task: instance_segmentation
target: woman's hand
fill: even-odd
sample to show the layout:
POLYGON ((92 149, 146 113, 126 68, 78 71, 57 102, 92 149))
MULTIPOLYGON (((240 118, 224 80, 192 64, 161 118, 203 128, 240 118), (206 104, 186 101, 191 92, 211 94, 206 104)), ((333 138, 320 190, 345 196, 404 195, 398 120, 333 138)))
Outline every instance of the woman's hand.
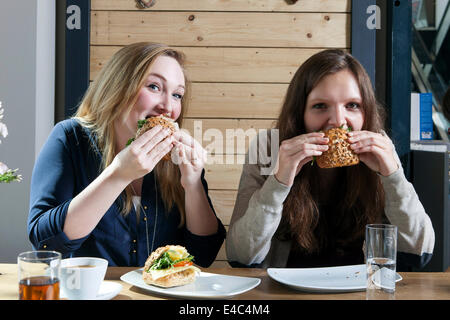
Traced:
POLYGON ((174 140, 169 129, 160 126, 156 126, 143 134, 120 152, 116 156, 111 164, 119 176, 123 179, 130 182, 143 176, 152 171, 156 165, 162 158, 166 154, 172 149, 174 140))
POLYGON ((179 165, 181 176, 181 183, 184 188, 198 184, 200 181, 201 174, 207 159, 207 153, 199 143, 191 136, 182 130, 174 132, 173 136, 175 141, 175 147, 173 151, 175 154, 172 155, 172 161, 179 165))
POLYGON ((300 135, 290 139, 282 141, 279 150, 277 165, 275 169, 275 178, 280 182, 288 186, 292 185, 296 176, 305 164, 313 160, 313 156, 320 156, 324 151, 328 150, 328 138, 324 138, 324 133, 320 132, 314 132, 316 133, 311 133, 300 135))
POLYGON ((379 173, 384 176, 388 176, 395 172, 399 167, 394 155, 394 149, 392 141, 385 135, 368 131, 354 131, 348 133, 349 137, 348 140, 351 144, 352 150, 359 156, 360 160, 368 166, 372 170, 379 173))

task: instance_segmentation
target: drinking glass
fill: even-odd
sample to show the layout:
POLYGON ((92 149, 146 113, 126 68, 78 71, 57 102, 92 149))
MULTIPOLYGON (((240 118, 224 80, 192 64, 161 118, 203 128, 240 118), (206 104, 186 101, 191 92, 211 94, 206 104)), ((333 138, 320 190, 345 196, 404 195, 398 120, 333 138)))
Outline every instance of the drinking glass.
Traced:
POLYGON ((365 243, 365 252, 367 275, 367 280, 366 299, 393 299, 395 291, 396 271, 397 237, 397 226, 386 224, 370 224, 366 226, 365 243))
POLYGON ((60 292, 60 273, 61 253, 54 251, 29 251, 19 254, 18 259, 19 296, 19 300, 59 300, 60 292))

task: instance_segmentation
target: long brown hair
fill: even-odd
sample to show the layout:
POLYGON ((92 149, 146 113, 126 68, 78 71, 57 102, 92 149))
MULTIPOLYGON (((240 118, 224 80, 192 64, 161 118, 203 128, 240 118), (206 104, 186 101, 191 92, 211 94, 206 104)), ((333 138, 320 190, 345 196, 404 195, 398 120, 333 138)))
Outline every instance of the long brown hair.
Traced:
MULTIPOLYGON (((174 58, 183 68, 186 86, 181 105, 181 113, 177 121, 180 127, 182 126, 183 118, 188 106, 190 86, 184 67, 185 56, 182 52, 164 45, 150 42, 140 42, 123 47, 114 54, 100 72, 95 80, 89 87, 74 117, 85 127, 91 130, 96 135, 96 145, 102 156, 101 171, 110 165, 116 155, 121 150, 116 150, 116 138, 114 134, 113 123, 122 115, 126 118, 136 102, 139 92, 148 76, 151 67, 156 58, 163 55, 174 58)), ((184 190, 181 185, 179 168, 170 161, 161 161, 154 170, 163 201, 168 211, 176 204, 180 213, 180 226, 184 224, 185 218, 184 190)), ((132 205, 132 193, 131 186, 126 186, 122 214, 126 215, 130 212, 132 205)))
MULTIPOLYGON (((326 76, 344 70, 351 71, 358 83, 362 99, 362 108, 364 115, 363 129, 379 133, 383 128, 383 110, 376 100, 370 79, 361 64, 351 55, 341 50, 334 49, 322 51, 316 54, 303 63, 294 76, 288 88, 276 128, 279 129, 280 142, 306 133, 304 115, 308 95, 319 82, 326 76)), ((362 163, 355 166, 338 168, 338 180, 339 186, 334 188, 331 203, 336 206, 332 209, 336 235, 340 245, 351 243, 363 236, 366 224, 380 221, 384 210, 384 193, 379 176, 362 163)), ((280 236, 292 238, 298 244, 297 248, 309 253, 316 252, 327 245, 327 237, 324 219, 320 217, 319 206, 320 184, 318 177, 320 168, 316 165, 312 166, 308 164, 304 165, 295 179, 290 192, 284 203, 282 221, 278 232, 280 236)))

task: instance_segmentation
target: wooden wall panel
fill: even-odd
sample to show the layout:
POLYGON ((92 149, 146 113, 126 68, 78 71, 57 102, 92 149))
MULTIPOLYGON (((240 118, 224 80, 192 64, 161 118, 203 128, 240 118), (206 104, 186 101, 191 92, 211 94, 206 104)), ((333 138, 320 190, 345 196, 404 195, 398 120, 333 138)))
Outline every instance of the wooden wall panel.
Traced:
MULTIPOLYGON (((181 47, 180 50, 185 53, 187 59, 186 64, 187 73, 191 81, 196 82, 241 82, 264 83, 289 83, 298 67, 308 58, 323 49, 273 48, 209 48, 181 47)), ((120 47, 112 46, 91 46, 90 79, 94 80, 97 74, 113 53, 120 49, 120 47)))
POLYGON ((209 153, 214 150, 216 154, 246 154, 250 141, 255 138, 259 130, 263 130, 274 126, 276 120, 261 120, 239 119, 185 119, 182 128, 187 130, 209 153), (223 149, 223 152, 217 149, 223 149))
MULTIPOLYGON (((157 0, 154 6, 145 10, 158 11, 176 11, 180 10, 185 11, 244 11, 267 12, 275 11, 294 12, 318 12, 326 10, 328 12, 351 12, 351 0, 300 0, 296 3, 292 5, 288 5, 284 0, 196 0, 157 0)), ((130 0, 91 0, 91 10, 107 10, 111 11, 122 10, 138 10, 134 1, 130 0)))
POLYGON ((205 169, 205 178, 207 179, 208 185, 210 189, 229 190, 238 190, 239 181, 242 170, 242 164, 229 164, 225 163, 223 164, 206 164, 205 169))
POLYGON ((97 45, 124 45, 136 42, 145 41, 163 42, 169 45, 186 46, 225 46, 280 47, 350 47, 350 35, 346 31, 350 25, 349 15, 338 13, 257 13, 193 12, 118 11, 93 11, 91 17, 91 43, 97 45))
MULTIPOLYGON (((227 257, 226 252, 225 242, 224 242, 219 250, 219 251, 216 258, 217 261, 227 261, 227 257)), ((228 232, 228 226, 225 227, 227 234, 228 232)))
POLYGON ((276 84, 240 83, 193 83, 191 101, 186 115, 187 117, 208 118, 235 118, 237 114, 242 119, 274 119, 278 117, 281 107, 283 99, 289 84, 276 84))
POLYGON ((222 221, 224 225, 229 225, 231 218, 237 194, 237 191, 233 190, 218 190, 210 189, 209 195, 214 205, 215 210, 218 215, 220 215, 222 221))
MULTIPOLYGON (((277 118, 289 83, 299 66, 312 55, 326 48, 350 49, 351 0, 300 0, 290 6, 283 0, 158 0, 152 8, 142 10, 137 8, 134 0, 91 0, 91 34, 90 79, 94 80, 100 70, 115 51, 130 43, 141 41, 161 42, 178 48, 186 54, 186 73, 192 84, 192 96, 183 127, 189 130, 203 145, 210 152, 208 162, 205 167, 210 196, 216 211, 227 229, 232 215, 241 173, 243 160, 251 137, 245 137, 244 143, 239 150, 237 138, 227 135, 227 130, 234 133, 239 129, 244 133, 250 133, 249 129, 264 129, 272 127, 277 118), (222 138, 222 149, 212 148, 216 133, 222 138), (200 134, 196 137, 194 131, 195 126, 200 134)), ((227 267, 225 245, 223 245, 213 266, 227 267)))

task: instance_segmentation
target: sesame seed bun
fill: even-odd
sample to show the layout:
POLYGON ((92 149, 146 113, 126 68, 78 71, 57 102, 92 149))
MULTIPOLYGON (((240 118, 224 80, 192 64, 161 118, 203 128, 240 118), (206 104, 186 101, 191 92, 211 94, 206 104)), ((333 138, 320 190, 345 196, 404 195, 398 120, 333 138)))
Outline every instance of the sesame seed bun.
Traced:
POLYGON ((350 143, 347 141, 348 137, 348 130, 341 128, 333 128, 325 131, 325 137, 329 138, 328 146, 329 148, 327 151, 323 152, 321 156, 317 157, 316 161, 320 168, 331 168, 355 165, 359 163, 359 158, 357 154, 350 148, 350 143))

